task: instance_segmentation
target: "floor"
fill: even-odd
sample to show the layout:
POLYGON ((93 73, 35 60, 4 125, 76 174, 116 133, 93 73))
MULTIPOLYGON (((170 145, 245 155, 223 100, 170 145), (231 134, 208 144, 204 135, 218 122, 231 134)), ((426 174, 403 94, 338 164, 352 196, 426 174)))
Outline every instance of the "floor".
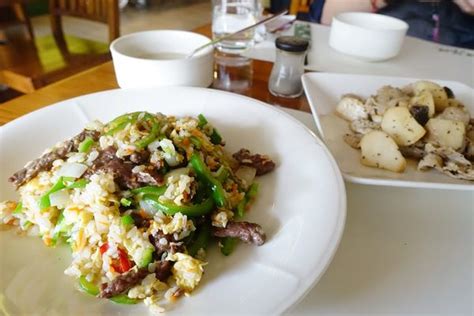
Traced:
MULTIPOLYGON (((123 35, 145 30, 162 29, 168 29, 191 30, 200 26, 211 22, 211 0, 150 0, 151 4, 147 9, 139 9, 129 6, 122 10, 121 15, 121 34, 123 35)), ((70 35, 106 43, 108 39, 107 27, 103 24, 86 20, 69 17, 64 17, 63 22, 65 33, 70 35)), ((52 34, 48 15, 32 17, 32 22, 36 38, 52 34)), ((21 94, 0 84, 0 104, 9 100, 21 94)))
MULTIPOLYGON (((207 23, 211 22, 211 0, 161 0, 159 1, 151 1, 150 7, 146 9, 137 9, 132 7, 128 7, 123 10, 121 14, 121 34, 123 35, 139 31, 158 29, 169 29, 190 30, 207 23)), ((97 41, 107 42, 107 30, 104 24, 73 18, 66 17, 64 20, 65 33, 97 41)), ((32 18, 34 30, 36 36, 43 36, 51 33, 48 15, 32 18)))

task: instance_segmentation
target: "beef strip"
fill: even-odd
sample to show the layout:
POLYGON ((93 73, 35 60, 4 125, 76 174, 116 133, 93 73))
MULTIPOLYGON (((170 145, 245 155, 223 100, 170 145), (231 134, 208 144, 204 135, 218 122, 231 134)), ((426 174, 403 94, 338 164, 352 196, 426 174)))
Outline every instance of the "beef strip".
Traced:
POLYGON ((112 174, 116 183, 122 188, 131 189, 136 188, 140 186, 138 181, 132 170, 134 166, 131 162, 127 162, 116 156, 116 150, 112 145, 100 152, 98 157, 94 160, 93 164, 90 169, 86 173, 86 177, 90 176, 94 173, 101 171, 112 174))
POLYGON ((47 170, 51 168, 54 161, 58 159, 62 159, 66 158, 67 154, 78 150, 79 145, 85 138, 90 137, 96 142, 100 136, 100 132, 91 130, 83 130, 82 132, 70 139, 63 142, 59 145, 55 147, 49 152, 34 160, 29 162, 25 167, 18 171, 9 178, 9 181, 13 183, 17 189, 22 185, 38 175, 39 172, 47 170))
POLYGON ((161 261, 156 263, 155 274, 156 278, 162 282, 166 282, 166 280, 170 277, 173 264, 173 262, 165 260, 166 261, 161 261))
POLYGON ((259 246, 264 244, 266 237, 264 232, 260 225, 254 223, 244 222, 235 222, 231 221, 227 223, 226 228, 213 227, 213 235, 217 237, 231 237, 238 238, 244 242, 258 245, 259 246))
POLYGON ((163 282, 165 282, 171 274, 171 270, 173 265, 173 262, 165 260, 161 260, 164 253, 169 253, 173 254, 177 252, 184 252, 184 246, 182 242, 177 242, 172 234, 165 234, 161 231, 159 231, 153 235, 150 235, 149 238, 150 242, 155 246, 155 257, 158 261, 156 263, 155 274, 157 279, 163 282), (167 243, 161 243, 159 239, 165 239, 167 243))
POLYGON ((268 156, 259 154, 251 154, 249 150, 245 149, 241 149, 232 155, 234 159, 235 159, 242 165, 252 167, 256 169, 256 175, 258 176, 263 175, 270 172, 275 168, 275 164, 268 156))
POLYGON ((137 285, 150 273, 146 268, 142 268, 137 270, 131 270, 122 274, 115 278, 112 282, 102 284, 100 293, 98 297, 105 298, 110 298, 117 295, 125 292, 137 285))
POLYGON ((150 225, 150 220, 149 218, 145 218, 137 212, 136 211, 132 211, 130 214, 132 217, 134 221, 135 226, 138 228, 143 228, 148 229, 148 228, 150 225))
POLYGON ((165 234, 161 231, 159 231, 153 235, 150 235, 149 238, 150 242, 155 246, 155 253, 158 260, 161 258, 164 253, 169 253, 173 254, 177 252, 183 252, 184 247, 182 242, 177 242, 172 234, 165 234), (165 239, 167 241, 164 243, 160 242, 161 239, 165 239))
POLYGON ((147 150, 143 150, 134 153, 129 157, 130 161, 136 164, 145 164, 148 160, 150 156, 150 152, 147 150))
POLYGON ((136 173, 137 180, 142 183, 145 183, 151 185, 163 185, 164 183, 164 175, 159 172, 158 172, 156 168, 150 165, 151 166, 147 166, 144 172, 140 172, 136 173))
POLYGON ((156 185, 163 182, 163 176, 155 170, 150 168, 146 173, 144 172, 135 173, 132 171, 135 165, 130 161, 126 161, 116 156, 116 150, 113 146, 109 146, 98 154, 100 155, 95 159, 93 164, 90 169, 86 173, 86 177, 90 176, 94 173, 101 171, 112 174, 116 183, 122 188, 129 189, 134 189, 144 185, 156 185))

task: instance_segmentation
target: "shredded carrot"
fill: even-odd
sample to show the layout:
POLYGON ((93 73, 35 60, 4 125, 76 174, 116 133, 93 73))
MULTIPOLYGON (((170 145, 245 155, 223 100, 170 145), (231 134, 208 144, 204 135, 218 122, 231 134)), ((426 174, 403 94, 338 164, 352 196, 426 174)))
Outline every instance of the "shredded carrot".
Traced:
POLYGON ((202 132, 196 129, 193 129, 191 132, 192 135, 197 137, 201 137, 202 136, 202 132))
POLYGON ((189 137, 188 139, 187 137, 183 139, 182 144, 185 146, 189 146, 190 144, 190 142, 189 137))
POLYGON ((9 220, 6 224, 7 225, 14 225, 15 223, 15 218, 13 218, 9 220))
POLYGON ((49 247, 50 246, 52 245, 52 238, 48 235, 45 234, 43 237, 43 241, 45 245, 49 247))

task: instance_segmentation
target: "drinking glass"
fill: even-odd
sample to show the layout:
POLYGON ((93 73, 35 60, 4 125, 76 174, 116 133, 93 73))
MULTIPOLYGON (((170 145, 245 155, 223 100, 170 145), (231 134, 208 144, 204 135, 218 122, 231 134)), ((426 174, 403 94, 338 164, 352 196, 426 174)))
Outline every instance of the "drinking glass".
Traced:
MULTIPOLYGON (((213 7, 212 26, 213 39, 219 38, 239 30, 256 23, 259 14, 260 6, 259 0, 212 0, 213 7)), ((254 42, 255 33, 255 29, 253 29, 240 33, 228 39, 222 41, 216 44, 217 49, 222 52, 239 54, 252 46, 254 42)))

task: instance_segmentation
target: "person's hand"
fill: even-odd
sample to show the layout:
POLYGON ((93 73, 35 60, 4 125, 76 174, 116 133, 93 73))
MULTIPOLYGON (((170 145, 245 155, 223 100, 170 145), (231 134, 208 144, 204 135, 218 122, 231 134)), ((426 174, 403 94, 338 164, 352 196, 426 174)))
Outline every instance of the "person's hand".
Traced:
POLYGON ((463 12, 472 15, 474 15, 474 0, 454 0, 454 1, 463 12))

